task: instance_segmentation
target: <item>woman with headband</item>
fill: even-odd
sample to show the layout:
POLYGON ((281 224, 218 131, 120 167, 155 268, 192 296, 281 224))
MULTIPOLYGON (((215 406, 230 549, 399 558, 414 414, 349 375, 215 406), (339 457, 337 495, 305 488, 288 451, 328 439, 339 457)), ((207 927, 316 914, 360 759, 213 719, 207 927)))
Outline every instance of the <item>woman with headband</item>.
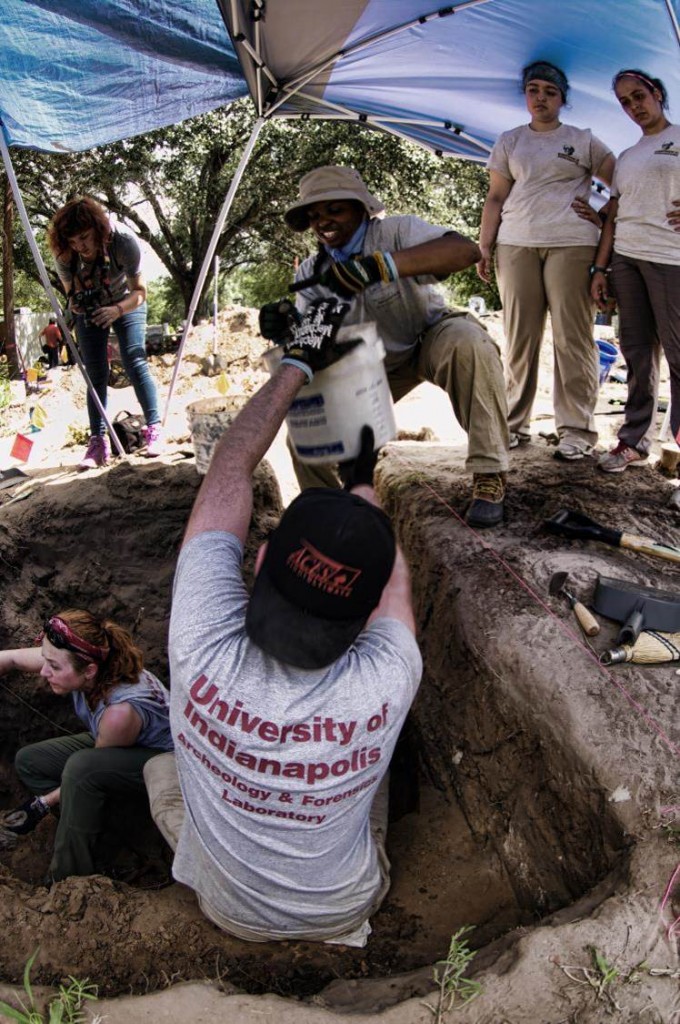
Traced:
POLYGON ((73 709, 86 730, 22 747, 16 755, 15 766, 18 776, 33 796, 19 807, 0 816, 0 831, 21 836, 31 832, 50 811, 59 808, 59 821, 48 879, 56 881, 72 875, 86 875, 98 873, 97 851, 107 823, 107 801, 113 795, 145 793, 142 769, 151 756, 173 749, 169 725, 169 693, 154 675, 143 667, 143 655, 127 631, 110 620, 102 620, 86 610, 68 610, 48 618, 38 639, 39 647, 0 651, 0 674, 15 671, 39 674, 57 696, 71 696, 73 709))
POLYGON ((507 343, 506 366, 511 447, 530 441, 530 419, 537 388, 540 349, 548 310, 551 315, 554 344, 554 415, 559 441, 554 455, 565 460, 578 460, 590 453, 597 440, 594 413, 598 392, 598 354, 593 340, 592 313, 588 273, 599 238, 598 218, 588 203, 593 176, 608 185, 615 165, 612 152, 589 131, 560 122, 560 113, 567 100, 569 85, 563 70, 546 61, 535 61, 522 70, 522 88, 531 121, 500 135, 488 160, 490 184, 482 215, 479 245, 483 256, 477 267, 480 278, 488 283, 492 272, 494 249, 507 343))
POLYGON ((644 464, 649 456, 656 410, 661 349, 669 364, 671 385, 671 430, 677 443, 680 429, 680 126, 667 118, 668 98, 663 82, 637 69, 623 69, 613 79, 613 89, 623 110, 641 128, 642 138, 618 157, 612 188, 612 200, 592 270, 591 293, 600 308, 606 308, 610 287, 606 273, 611 261, 611 289, 619 306, 620 346, 628 367, 628 395, 617 445, 599 460, 599 468, 608 473, 622 473, 627 467, 644 464))

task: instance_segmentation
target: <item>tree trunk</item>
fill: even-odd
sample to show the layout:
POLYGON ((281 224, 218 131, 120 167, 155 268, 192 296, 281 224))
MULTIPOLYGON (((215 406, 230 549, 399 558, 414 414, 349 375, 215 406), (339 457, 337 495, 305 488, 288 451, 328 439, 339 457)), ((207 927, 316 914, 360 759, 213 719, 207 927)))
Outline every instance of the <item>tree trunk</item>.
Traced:
POLYGON ((14 204, 9 178, 5 175, 5 182, 3 212, 3 260, 2 264, 3 284, 4 340, 4 349, 8 362, 8 370, 10 379, 18 379, 20 375, 19 357, 16 344, 14 312, 14 272, 13 249, 13 226, 14 204))

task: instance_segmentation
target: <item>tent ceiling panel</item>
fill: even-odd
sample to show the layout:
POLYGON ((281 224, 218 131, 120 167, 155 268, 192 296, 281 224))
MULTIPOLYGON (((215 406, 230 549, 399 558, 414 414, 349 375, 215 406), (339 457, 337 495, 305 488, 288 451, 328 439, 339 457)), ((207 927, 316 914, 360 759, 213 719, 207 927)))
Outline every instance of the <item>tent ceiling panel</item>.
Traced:
MULTIPOLYGON (((305 99, 269 95, 269 106, 278 114, 318 110, 320 100, 360 114, 414 121, 412 128, 402 122, 399 130, 413 140, 447 152, 470 156, 470 143, 443 126, 448 123, 462 127, 466 138, 479 140, 483 151, 491 146, 500 132, 527 119, 518 79, 522 65, 541 57, 563 66, 573 86, 565 119, 579 126, 590 127, 618 152, 638 139, 638 129, 617 111, 611 90, 611 76, 622 66, 641 66, 665 81, 676 118, 680 112, 680 47, 675 24, 679 0, 571 0, 460 0, 437 13, 437 5, 419 0, 364 0, 340 4, 302 0, 265 0, 257 24, 258 50, 267 66, 284 87, 294 89, 302 76, 305 99), (423 120, 438 121, 442 129, 423 129, 423 120), (313 55, 320 71, 313 75, 313 55), (328 41, 335 37, 335 55, 328 41), (358 16, 350 28, 350 14, 358 16)), ((246 0, 223 0, 227 25, 233 23, 226 8, 239 10, 240 29, 253 39, 246 0)), ((253 62, 243 54, 243 63, 249 82, 255 74, 253 62)))
POLYGON ((594 129, 616 152, 638 139, 638 130, 617 108, 610 89, 611 75, 622 66, 639 66, 664 79, 671 97, 671 115, 680 118, 679 0, 463 0, 439 7, 431 0, 59 0, 1 0, 0 53, 4 73, 0 89, 0 112, 10 144, 50 150, 80 150, 177 122, 250 93, 263 116, 344 116, 365 120, 440 151, 482 160, 500 132, 527 119, 517 79, 522 65, 541 56, 563 66, 573 84, 566 120, 594 129))
POLYGON ((247 94, 247 84, 214 0, 2 0, 0 39, 3 73, 0 89, 0 112, 9 144, 51 151, 81 150, 151 130, 215 108, 247 94))

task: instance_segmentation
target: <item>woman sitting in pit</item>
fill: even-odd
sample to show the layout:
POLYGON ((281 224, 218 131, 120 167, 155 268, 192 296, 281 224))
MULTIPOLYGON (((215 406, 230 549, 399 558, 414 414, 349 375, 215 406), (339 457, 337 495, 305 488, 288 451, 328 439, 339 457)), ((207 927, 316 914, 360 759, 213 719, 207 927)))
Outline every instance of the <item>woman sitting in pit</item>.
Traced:
POLYGON ((0 829, 19 835, 29 834, 50 811, 59 808, 59 821, 48 879, 56 881, 72 875, 96 874, 98 846, 107 825, 107 806, 110 796, 125 794, 144 794, 143 766, 152 756, 173 749, 169 725, 169 693, 159 680, 143 666, 142 653, 126 630, 110 620, 102 620, 87 610, 67 610, 48 618, 38 639, 39 647, 0 651, 0 675, 12 670, 40 674, 57 696, 71 696, 75 713, 85 727, 85 731, 28 745, 19 750, 14 763, 18 776, 33 796, 19 807, 0 816, 0 829))

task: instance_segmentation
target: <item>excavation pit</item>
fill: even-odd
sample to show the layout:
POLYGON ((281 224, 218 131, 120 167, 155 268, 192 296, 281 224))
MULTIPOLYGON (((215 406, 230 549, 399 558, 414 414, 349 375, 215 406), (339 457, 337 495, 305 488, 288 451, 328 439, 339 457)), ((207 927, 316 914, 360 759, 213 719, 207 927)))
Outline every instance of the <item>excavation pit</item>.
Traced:
MULTIPOLYGON (((389 842, 393 885, 364 950, 310 943, 247 944, 226 936, 202 917, 191 892, 169 881, 170 854, 141 804, 111 817, 124 825, 110 837, 116 876, 67 879, 48 890, 40 884, 48 865, 55 824, 49 820, 13 850, 0 851, 0 930, 14 937, 0 953, 0 981, 19 984, 27 958, 40 946, 33 979, 49 985, 70 974, 90 978, 104 995, 151 993, 179 981, 212 979, 225 989, 315 999, 346 1009, 343 985, 361 979, 368 1010, 432 989, 432 964, 446 953, 451 934, 464 925, 474 926, 470 945, 487 948, 478 961, 490 963, 508 944, 560 910, 564 921, 580 913, 591 892, 590 910, 626 876, 631 844, 624 819, 610 799, 607 775, 599 777, 557 696, 552 705, 531 704, 532 687, 546 701, 537 677, 550 678, 551 660, 567 658, 559 634, 540 631, 541 613, 506 581, 501 586, 484 556, 437 507, 426 506, 419 483, 401 470, 395 477, 388 458, 383 487, 414 571, 414 587, 425 666, 424 680, 392 765, 389 842), (500 639, 511 620, 515 641, 526 626, 525 644, 502 653, 500 639)), ((106 613, 134 631, 151 669, 167 680, 166 638, 173 570, 182 532, 200 480, 191 464, 149 466, 138 461, 92 477, 56 481, 4 512, 0 525, 0 558, 2 562, 0 641, 1 647, 30 645, 46 615, 62 607, 82 606, 106 613)), ((10 807, 25 796, 10 769, 17 747, 77 727, 67 703, 48 694, 36 679, 14 674, 0 679, 0 808, 10 807)), ((272 475, 259 473, 253 533, 245 564, 250 572, 255 549, 281 509, 272 475)), ((559 558, 551 539, 533 555, 541 579, 559 558)), ((518 541, 510 529, 504 541, 509 559, 518 541)))

